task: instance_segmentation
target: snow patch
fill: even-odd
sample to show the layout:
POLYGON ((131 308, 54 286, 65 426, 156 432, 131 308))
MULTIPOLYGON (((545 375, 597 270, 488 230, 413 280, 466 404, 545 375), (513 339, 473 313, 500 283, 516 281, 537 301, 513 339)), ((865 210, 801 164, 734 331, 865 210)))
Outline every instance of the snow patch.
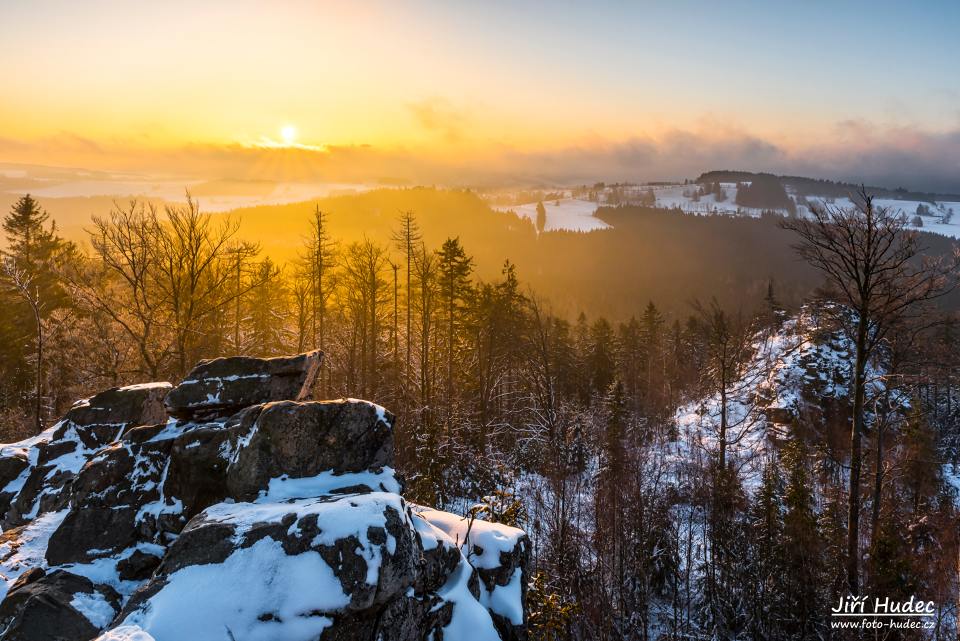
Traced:
MULTIPOLYGON (((223 641, 230 638, 247 641, 313 641, 332 623, 331 619, 315 613, 341 610, 350 602, 339 581, 317 552, 308 552, 295 556, 288 556, 279 542, 266 537, 248 548, 237 550, 221 564, 189 566, 172 573, 164 587, 149 599, 145 607, 128 615, 123 622, 126 626, 135 626, 129 634, 145 632, 155 641, 223 641)), ((128 636, 129 641, 140 641, 136 636, 128 636)), ((112 641, 125 638, 116 636, 112 641)))
MULTIPOLYGON (((544 231, 565 231, 588 232, 613 228, 612 226, 595 216, 598 204, 590 201, 568 198, 557 201, 543 201, 546 217, 544 231)), ((530 203, 514 207, 509 210, 521 218, 525 218, 536 224, 537 216, 537 203, 530 203)))
POLYGON ((15 538, 0 543, 0 601, 4 598, 11 585, 26 571, 36 567, 47 569, 46 553, 50 537, 57 530, 69 511, 65 509, 58 512, 48 512, 26 525, 15 538))
POLYGON ((500 641, 489 612, 481 603, 474 598, 469 588, 469 581, 472 571, 470 564, 462 556, 458 566, 438 592, 443 601, 435 607, 441 607, 444 602, 452 603, 453 607, 449 624, 443 628, 443 641, 500 641))
POLYGON ((92 593, 86 593, 80 592, 76 593, 70 605, 84 616, 96 629, 101 629, 107 626, 117 614, 113 607, 98 590, 92 593))
POLYGON ((290 478, 286 475, 271 479, 267 490, 261 492, 255 503, 267 503, 314 497, 338 493, 345 489, 363 485, 375 491, 400 494, 400 485, 392 468, 386 467, 379 472, 367 471, 359 473, 337 473, 333 471, 327 471, 313 477, 299 478, 290 478))
POLYGON ((494 569, 500 567, 500 553, 510 553, 520 544, 520 540, 526 536, 522 530, 501 524, 476 519, 471 522, 468 518, 415 505, 413 511, 448 536, 466 553, 473 566, 480 569, 494 569))

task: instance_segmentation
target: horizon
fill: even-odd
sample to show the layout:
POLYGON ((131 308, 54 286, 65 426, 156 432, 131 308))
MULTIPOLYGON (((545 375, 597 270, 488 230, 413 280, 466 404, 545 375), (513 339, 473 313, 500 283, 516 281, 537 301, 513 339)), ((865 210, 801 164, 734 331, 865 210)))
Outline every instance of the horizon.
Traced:
POLYGON ((292 2, 277 6, 211 2, 189 11, 180 3, 142 8, 108 0, 79 6, 55 1, 2 6, 0 56, 19 63, 0 68, 8 96, 0 107, 0 162, 140 174, 184 180, 213 180, 484 185, 678 180, 715 168, 734 168, 939 192, 960 192, 960 80, 950 67, 960 56, 960 6, 946 2, 910 8, 890 3, 810 3, 786 7, 700 4, 566 7, 549 13, 530 3, 479 8, 425 1, 406 6, 292 2))

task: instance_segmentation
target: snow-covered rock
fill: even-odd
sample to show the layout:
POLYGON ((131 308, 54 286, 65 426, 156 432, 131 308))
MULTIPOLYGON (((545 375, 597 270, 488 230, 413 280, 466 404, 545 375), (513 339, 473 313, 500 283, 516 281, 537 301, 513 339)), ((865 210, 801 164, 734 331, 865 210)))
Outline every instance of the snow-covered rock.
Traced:
MULTIPOLYGON (((736 467, 747 489, 752 489, 759 483, 762 466, 772 446, 788 437, 797 426, 816 430, 818 442, 831 443, 831 431, 846 439, 852 417, 852 391, 855 348, 853 342, 838 325, 836 315, 841 313, 837 307, 809 305, 774 329, 755 332, 751 346, 752 356, 728 387, 726 397, 728 458, 736 467)), ((679 407, 675 415, 679 439, 671 445, 671 458, 680 465, 692 461, 697 451, 716 450, 721 407, 719 392, 679 407)), ((903 414, 909 409, 909 398, 894 386, 887 390, 883 354, 877 354, 867 365, 868 401, 888 394, 888 401, 903 414)), ((871 420, 871 403, 867 403, 867 420, 871 420)))
POLYGON ((166 396, 165 402, 168 413, 177 418, 207 418, 219 415, 229 415, 244 407, 277 400, 302 400, 311 398, 315 380, 319 372, 323 357, 322 352, 315 351, 291 357, 262 359, 241 356, 201 361, 179 385, 166 396))
POLYGON ((33 439, 0 447, 3 530, 0 539, 0 641, 66 639, 112 641, 190 641, 356 639, 394 641, 435 638, 448 640, 525 639, 525 589, 530 542, 521 530, 409 505, 401 494, 402 484, 393 471, 393 416, 379 405, 353 399, 309 401, 321 355, 313 353, 287 359, 223 359, 200 363, 181 385, 149 384, 111 390, 79 403, 52 429, 33 439))
POLYGON ((122 436, 131 427, 164 420, 163 397, 172 390, 170 383, 153 384, 110 389, 85 400, 78 401, 56 425, 39 435, 18 443, 0 446, 0 510, 5 514, 0 522, 5 529, 30 521, 42 512, 55 511, 66 507, 69 493, 64 491, 90 457, 103 446, 122 436))
POLYGON ((48 572, 40 568, 32 568, 12 584, 6 597, 0 605, 0 628, 3 639, 13 641, 29 641, 47 639, 88 639, 94 636, 114 618, 119 610, 120 596, 108 586, 94 584, 88 579, 63 570, 48 572))

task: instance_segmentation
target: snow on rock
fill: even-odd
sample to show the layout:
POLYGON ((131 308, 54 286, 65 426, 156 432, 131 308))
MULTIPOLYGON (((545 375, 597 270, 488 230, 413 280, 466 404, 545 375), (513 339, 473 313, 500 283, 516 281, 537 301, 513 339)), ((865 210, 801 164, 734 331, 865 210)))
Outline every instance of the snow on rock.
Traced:
POLYGON ((200 361, 183 382, 168 394, 165 400, 167 410, 173 417, 194 419, 219 415, 229 415, 244 407, 276 400, 303 400, 311 397, 314 384, 322 363, 323 355, 319 350, 291 357, 262 359, 241 356, 200 361))
POLYGON ((69 493, 66 489, 89 458, 103 446, 113 441, 134 426, 164 420, 163 397, 170 389, 169 383, 138 387, 133 389, 113 388, 76 403, 58 423, 39 436, 0 449, 0 484, 4 485, 0 497, 0 511, 5 513, 0 523, 5 529, 22 524, 44 512, 59 510, 66 507, 69 493))
POLYGON ((0 638, 19 641, 24 640, 36 641, 69 639, 84 640, 94 637, 102 627, 108 625, 120 610, 120 599, 116 592, 108 587, 94 584, 87 578, 59 569, 48 572, 37 567, 23 574, 12 586, 0 605, 0 638))
MULTIPOLYGON (((727 390, 728 456, 737 469, 746 488, 751 489, 759 483, 762 464, 769 451, 768 443, 788 437, 791 426, 802 416, 821 426, 847 421, 851 410, 850 390, 852 384, 853 342, 837 327, 828 308, 805 307, 795 318, 786 319, 776 331, 761 330, 753 336, 753 356, 727 390)), ((678 465, 691 461, 699 454, 717 451, 721 406, 718 392, 678 408, 675 416, 679 437, 670 447, 670 457, 678 465)), ((867 365, 868 395, 875 397, 885 391, 882 365, 875 360, 867 365)), ((893 388, 890 399, 903 407, 909 407, 909 399, 893 388)))
POLYGON ((153 637, 137 626, 129 626, 125 625, 110 630, 98 637, 98 641, 156 641, 153 637))
POLYGON ((164 577, 164 586, 123 619, 121 626, 134 626, 157 641, 220 641, 226 638, 224 630, 229 630, 235 639, 283 639, 307 641, 318 638, 321 632, 332 624, 332 620, 319 613, 343 608, 349 601, 349 596, 344 594, 332 570, 316 551, 293 556, 287 554, 281 543, 271 538, 263 538, 247 548, 238 550, 219 563, 184 567, 164 577))
POLYGON ((452 575, 438 592, 445 602, 452 605, 450 620, 442 629, 444 640, 457 641, 496 641, 501 638, 493 625, 491 614, 474 596, 471 589, 471 568, 466 559, 461 559, 452 575))
POLYGON ((478 521, 466 529, 460 517, 407 504, 393 466, 393 416, 380 405, 354 399, 311 401, 318 352, 286 359, 222 359, 200 363, 177 388, 164 383, 119 387, 77 403, 58 424, 40 436, 0 448, 0 518, 5 529, 0 536, 0 640, 20 638, 42 641, 65 638, 116 641, 359 639, 520 639, 526 637, 524 603, 529 544, 522 530, 478 521))
POLYGON ((0 534, 0 600, 5 596, 10 586, 26 571, 33 568, 47 568, 45 554, 50 537, 60 525, 68 510, 44 514, 33 521, 17 528, 10 529, 0 534))
POLYGON ((112 620, 116 614, 116 610, 101 593, 96 591, 91 593, 86 593, 80 592, 75 595, 70 604, 73 608, 84 616, 96 629, 101 629, 107 626, 112 620))
POLYGON ((401 493, 401 487, 393 469, 388 466, 377 471, 366 471, 358 473, 337 473, 333 471, 325 471, 315 476, 302 478, 291 478, 286 475, 276 478, 270 479, 267 490, 263 490, 254 502, 260 503, 332 494, 341 494, 359 491, 379 491, 397 494, 401 493))
POLYGON ((480 601, 488 610, 503 638, 521 638, 525 620, 523 608, 528 580, 525 573, 529 564, 530 544, 526 533, 519 529, 496 523, 463 517, 415 505, 413 511, 428 527, 421 525, 417 528, 429 542, 430 549, 436 546, 453 546, 460 551, 464 561, 475 569, 479 581, 480 601))
POLYGON ((417 506, 416 512, 423 519, 442 531, 459 545, 469 555, 472 565, 479 569, 495 569, 502 567, 502 556, 515 553, 517 549, 522 547, 526 534, 519 529, 478 519, 473 519, 417 506))

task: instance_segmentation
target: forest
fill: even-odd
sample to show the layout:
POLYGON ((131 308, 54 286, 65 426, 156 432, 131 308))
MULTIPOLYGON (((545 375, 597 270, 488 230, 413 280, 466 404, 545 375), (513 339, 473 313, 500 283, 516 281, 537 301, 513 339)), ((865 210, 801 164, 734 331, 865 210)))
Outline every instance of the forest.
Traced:
MULTIPOLYGON (((527 589, 531 640, 571 639, 849 639, 831 627, 830 609, 850 591, 936 602, 932 627, 883 638, 957 638, 957 484, 960 453, 957 363, 960 340, 955 311, 955 253, 949 240, 909 231, 893 213, 873 210, 864 191, 863 208, 801 220, 771 215, 758 220, 699 217, 644 207, 603 208, 597 213, 615 229, 590 234, 538 233, 515 217, 478 209, 474 216, 503 216, 494 224, 439 223, 440 215, 382 209, 376 231, 337 235, 335 203, 296 205, 297 245, 271 258, 269 232, 248 232, 240 215, 206 215, 197 204, 116 203, 93 217, 82 244, 62 237, 51 213, 29 196, 20 197, 3 219, 5 243, 0 290, 0 441, 14 442, 46 428, 76 400, 108 387, 159 380, 180 381, 197 360, 231 354, 266 357, 323 350, 320 396, 370 398, 397 414, 397 463, 413 501, 524 528, 532 539, 534 572, 527 589)), ((429 189, 451 209, 471 194, 429 189)))

